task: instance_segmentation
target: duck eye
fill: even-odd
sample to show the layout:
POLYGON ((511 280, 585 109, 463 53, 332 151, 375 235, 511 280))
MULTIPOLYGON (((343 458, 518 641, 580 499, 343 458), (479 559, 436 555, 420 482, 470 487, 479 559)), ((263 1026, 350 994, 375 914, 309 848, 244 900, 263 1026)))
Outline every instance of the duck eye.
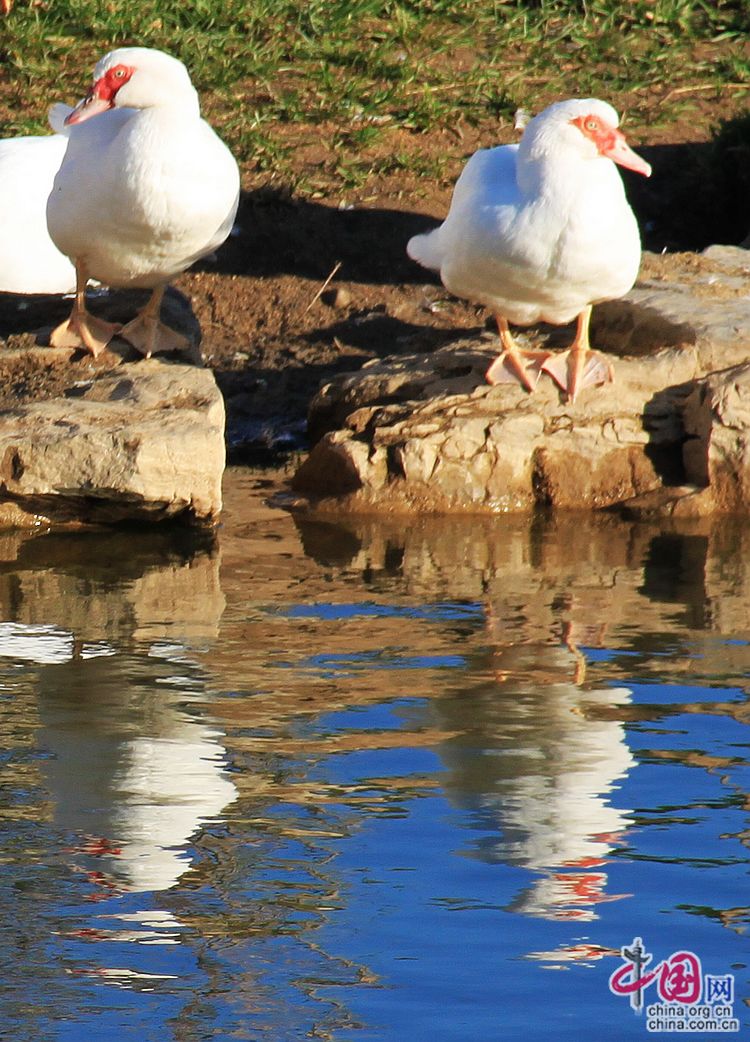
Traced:
POLYGON ((585 121, 585 129, 588 131, 596 131, 598 128, 598 122, 594 119, 591 118, 585 121))
POLYGON ((114 70, 114 75, 116 78, 120 78, 124 77, 125 73, 125 69, 119 68, 114 70))

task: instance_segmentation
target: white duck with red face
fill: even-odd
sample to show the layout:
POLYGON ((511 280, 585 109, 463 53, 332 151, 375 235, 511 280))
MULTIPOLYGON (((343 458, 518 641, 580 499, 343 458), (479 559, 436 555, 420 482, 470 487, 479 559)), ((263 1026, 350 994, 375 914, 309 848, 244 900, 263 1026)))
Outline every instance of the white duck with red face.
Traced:
POLYGON ((610 105, 597 99, 574 99, 553 104, 529 122, 519 144, 478 151, 469 160, 456 185, 447 218, 437 230, 410 239, 406 250, 415 261, 439 272, 444 285, 456 295, 486 305, 496 316, 503 350, 485 374, 490 384, 515 379, 531 391, 541 371, 548 372, 573 401, 579 389, 613 379, 609 361, 589 349, 588 330, 592 304, 622 296, 631 288, 637 276, 641 252, 639 231, 615 163, 649 177, 651 167, 631 149, 618 127, 618 115, 610 105), (508 323, 527 325, 541 321, 563 325, 575 318, 579 321, 572 349, 559 355, 521 351, 512 339, 508 323))
POLYGON ((200 116, 198 97, 183 63, 161 51, 138 47, 114 50, 96 65, 92 89, 64 121, 73 132, 46 208, 50 235, 59 249, 73 260, 77 275, 77 300, 70 318, 53 332, 51 342, 57 346, 85 346, 95 357, 117 332, 145 354, 182 349, 187 341, 158 320, 162 296, 170 279, 222 243, 230 232, 239 200, 239 174, 236 162, 225 145, 200 116), (148 305, 123 329, 97 319, 86 311, 84 292, 89 277, 113 287, 145 287, 154 290, 148 305))

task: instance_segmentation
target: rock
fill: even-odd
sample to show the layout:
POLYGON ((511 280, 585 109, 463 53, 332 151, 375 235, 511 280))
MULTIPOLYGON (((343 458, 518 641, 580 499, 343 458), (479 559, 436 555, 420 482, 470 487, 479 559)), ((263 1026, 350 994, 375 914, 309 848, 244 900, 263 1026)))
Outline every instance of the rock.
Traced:
MULTIPOLYGON (((545 375, 531 396, 515 385, 487 386, 483 375, 498 346, 494 335, 452 344, 428 354, 395 356, 367 363, 358 373, 342 374, 321 389, 311 405, 309 424, 314 447, 295 475, 293 484, 321 511, 463 512, 514 512, 541 506, 571 509, 599 509, 625 505, 633 512, 702 516, 712 512, 745 512, 750 504, 750 384, 750 295, 746 294, 750 254, 736 247, 712 247, 703 255, 645 256, 641 281, 627 297, 595 308, 592 343, 613 355, 616 383, 583 391, 572 406, 545 375)), ((541 331, 534 342, 545 343, 541 331)))
POLYGON ((342 309, 348 307, 351 303, 351 294, 347 288, 342 286, 327 290, 321 294, 321 298, 325 304, 335 309, 342 309))
POLYGON ((685 403, 683 416, 687 440, 683 451, 686 471, 690 479, 705 488, 700 505, 703 513, 745 513, 750 502, 750 364, 746 363, 697 381, 685 403))
MULTIPOLYGON (((91 379, 77 382, 49 400, 23 402, 0 412, 0 528, 58 523, 184 520, 206 526, 216 522, 221 508, 221 482, 224 465, 224 406, 211 371, 152 358, 101 370, 90 365, 91 379)), ((52 349, 40 349, 40 355, 46 359, 52 349)))
MULTIPOLYGON (((221 508, 221 481, 224 464, 224 405, 210 371, 162 359, 143 360, 127 342, 116 337, 96 361, 82 352, 38 346, 38 340, 69 312, 70 300, 59 297, 0 294, 0 331, 10 335, 0 351, 0 528, 97 522, 184 520, 201 525, 213 525, 221 508)), ((169 286, 162 305, 162 318, 190 341, 183 359, 200 363, 200 328, 185 295, 169 286)), ((150 296, 148 291, 94 291, 89 302, 94 312, 112 321, 127 322, 150 296)))

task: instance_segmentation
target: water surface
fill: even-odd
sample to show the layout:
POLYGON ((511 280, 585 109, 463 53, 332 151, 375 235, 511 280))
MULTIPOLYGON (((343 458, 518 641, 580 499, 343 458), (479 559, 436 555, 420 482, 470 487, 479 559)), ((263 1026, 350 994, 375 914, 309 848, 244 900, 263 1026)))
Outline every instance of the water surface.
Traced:
MULTIPOLYGON (((6 536, 0 539, 0 706, 2 1025, 9 1038, 35 1040, 409 1040, 647 1038, 647 1016, 608 988, 609 977, 624 964, 620 949, 640 938, 654 965, 683 950, 700 959, 703 973, 732 980, 740 1033, 702 1031, 703 1037, 743 1037, 748 1031, 748 676, 750 672, 750 527, 728 522, 680 531, 604 518, 309 522, 263 503, 271 481, 236 470, 228 475, 226 518, 215 543, 187 533, 6 536)), ((644 991, 645 1003, 658 1002, 656 981, 644 991)))

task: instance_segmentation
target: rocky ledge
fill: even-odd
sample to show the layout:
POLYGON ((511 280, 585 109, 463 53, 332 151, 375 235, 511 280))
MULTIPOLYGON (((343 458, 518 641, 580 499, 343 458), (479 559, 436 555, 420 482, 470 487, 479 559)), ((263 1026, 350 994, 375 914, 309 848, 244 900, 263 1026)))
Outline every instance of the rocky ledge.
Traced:
MULTIPOLYGON (((572 406, 545 375, 532 395, 513 385, 487 386, 482 376, 498 349, 493 332, 425 354, 395 356, 367 363, 360 372, 341 375, 321 389, 311 404, 309 423, 314 445, 294 477, 294 486, 318 512, 519 512, 538 506, 583 509, 621 508, 635 513, 686 516, 747 512, 750 507, 750 251, 717 245, 699 255, 645 256, 640 282, 626 298, 595 308, 591 342, 612 356, 615 384, 583 391, 572 406)), ((569 342, 573 333, 537 330, 518 339, 534 346, 569 342)))
MULTIPOLYGON (((211 372, 195 365, 161 358, 132 360, 135 352, 119 340, 96 361, 81 353, 38 346, 36 335, 9 335, 0 356, 0 528, 67 524, 178 520, 200 525, 214 525, 221 509, 221 484, 224 465, 224 404, 211 372)), ((183 314, 173 324, 192 336, 197 361, 197 328, 184 299, 172 292, 167 306, 183 314)), ((46 317, 50 301, 25 301, 24 309, 39 306, 46 317)), ((103 313, 119 318, 116 308, 103 313)))

